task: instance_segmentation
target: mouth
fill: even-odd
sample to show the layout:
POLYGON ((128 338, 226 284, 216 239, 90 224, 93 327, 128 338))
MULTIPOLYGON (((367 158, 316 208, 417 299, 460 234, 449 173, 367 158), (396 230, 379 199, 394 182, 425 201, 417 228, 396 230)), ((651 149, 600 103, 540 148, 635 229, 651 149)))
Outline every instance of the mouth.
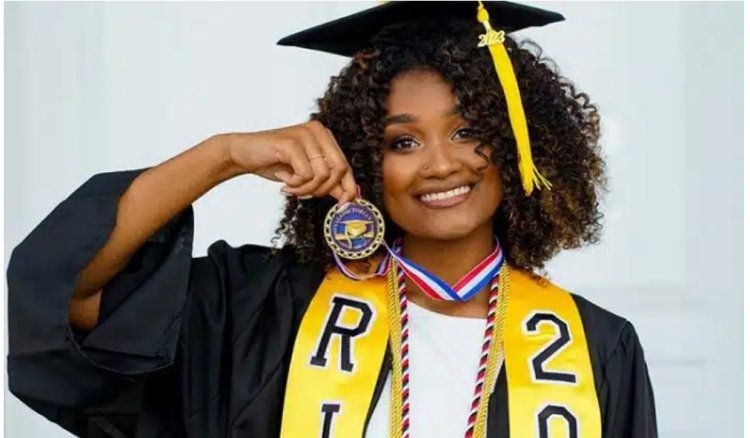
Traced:
POLYGON ((422 205, 431 208, 439 209, 452 207, 465 201, 469 197, 471 192, 475 186, 475 184, 467 184, 444 191, 424 193, 416 196, 422 205))

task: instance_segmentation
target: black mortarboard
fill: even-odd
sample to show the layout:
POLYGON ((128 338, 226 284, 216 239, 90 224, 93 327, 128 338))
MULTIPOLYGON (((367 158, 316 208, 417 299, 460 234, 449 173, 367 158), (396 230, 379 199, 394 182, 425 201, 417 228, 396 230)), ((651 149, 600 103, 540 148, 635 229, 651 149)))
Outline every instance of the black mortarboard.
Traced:
MULTIPOLYGON (((371 39, 386 26, 404 21, 446 19, 460 17, 474 18, 477 10, 477 3, 470 1, 392 1, 292 34, 278 41, 278 45, 306 48, 346 56, 352 56, 361 49, 366 47, 371 39)), ((558 13, 515 3, 505 2, 484 2, 485 7, 492 17, 492 24, 511 32, 530 27, 538 27, 564 20, 563 16, 558 13)))
POLYGON ((549 188, 549 184, 534 166, 531 154, 530 141, 521 99, 512 65, 504 46, 504 31, 494 31, 490 23, 509 32, 531 27, 537 27, 564 20, 562 14, 542 9, 504 1, 473 2, 469 1, 392 1, 295 33, 278 41, 278 45, 306 48, 346 56, 350 56, 367 47, 372 39, 385 27, 392 24, 428 20, 432 21, 464 17, 475 17, 484 31, 478 47, 487 47, 490 51, 498 77, 503 89, 508 109, 510 122, 516 139, 522 183, 527 196, 542 184, 549 188))

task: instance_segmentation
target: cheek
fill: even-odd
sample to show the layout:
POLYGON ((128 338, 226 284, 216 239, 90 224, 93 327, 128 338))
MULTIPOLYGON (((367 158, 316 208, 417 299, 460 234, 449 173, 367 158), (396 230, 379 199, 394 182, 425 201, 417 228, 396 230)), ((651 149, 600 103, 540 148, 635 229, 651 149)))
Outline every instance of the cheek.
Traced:
POLYGON ((496 165, 493 165, 487 169, 487 173, 486 178, 491 184, 491 185, 500 197, 502 195, 503 187, 502 175, 496 165))
POLYGON ((422 217, 419 211, 419 206, 411 194, 415 182, 419 174, 419 168, 417 163, 408 156, 383 156, 382 166, 383 184, 383 213, 400 228, 412 230, 419 227, 419 223, 422 217))
POLYGON ((497 167, 493 165, 485 171, 486 173, 483 179, 485 180, 488 193, 488 197, 487 202, 491 204, 493 211, 498 208, 502 200, 503 194, 503 186, 502 177, 499 172, 497 167))
POLYGON ((398 202, 404 195, 408 196, 413 174, 408 160, 399 159, 399 157, 395 157, 388 155, 384 155, 382 163, 383 187, 383 196, 386 209, 398 202))

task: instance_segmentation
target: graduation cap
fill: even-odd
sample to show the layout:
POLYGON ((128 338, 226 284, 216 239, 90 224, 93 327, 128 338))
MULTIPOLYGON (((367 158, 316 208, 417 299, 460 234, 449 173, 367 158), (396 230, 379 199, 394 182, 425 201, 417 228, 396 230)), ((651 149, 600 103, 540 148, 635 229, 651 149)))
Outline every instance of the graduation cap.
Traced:
POLYGON ((489 50, 505 97, 511 126, 516 140, 519 166, 523 187, 527 195, 540 186, 551 187, 550 183, 539 173, 533 163, 527 125, 519 89, 512 64, 504 46, 505 31, 511 32, 530 27, 537 27, 564 20, 562 14, 538 8, 504 1, 473 2, 463 1, 392 1, 292 34, 278 41, 278 45, 300 47, 349 57, 369 46, 373 38, 385 27, 393 24, 427 21, 431 22, 464 17, 476 17, 478 30, 478 50, 489 50), (492 24, 505 30, 498 31, 493 28, 492 24))

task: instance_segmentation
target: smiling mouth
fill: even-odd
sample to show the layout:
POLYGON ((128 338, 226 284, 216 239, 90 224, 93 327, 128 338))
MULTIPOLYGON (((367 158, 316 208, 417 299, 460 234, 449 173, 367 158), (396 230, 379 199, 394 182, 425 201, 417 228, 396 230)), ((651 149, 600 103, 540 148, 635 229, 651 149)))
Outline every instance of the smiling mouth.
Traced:
POLYGON ((448 208, 460 204, 468 198, 475 185, 473 184, 468 184, 445 191, 441 192, 428 193, 418 196, 417 199, 424 205, 431 208, 448 208))

